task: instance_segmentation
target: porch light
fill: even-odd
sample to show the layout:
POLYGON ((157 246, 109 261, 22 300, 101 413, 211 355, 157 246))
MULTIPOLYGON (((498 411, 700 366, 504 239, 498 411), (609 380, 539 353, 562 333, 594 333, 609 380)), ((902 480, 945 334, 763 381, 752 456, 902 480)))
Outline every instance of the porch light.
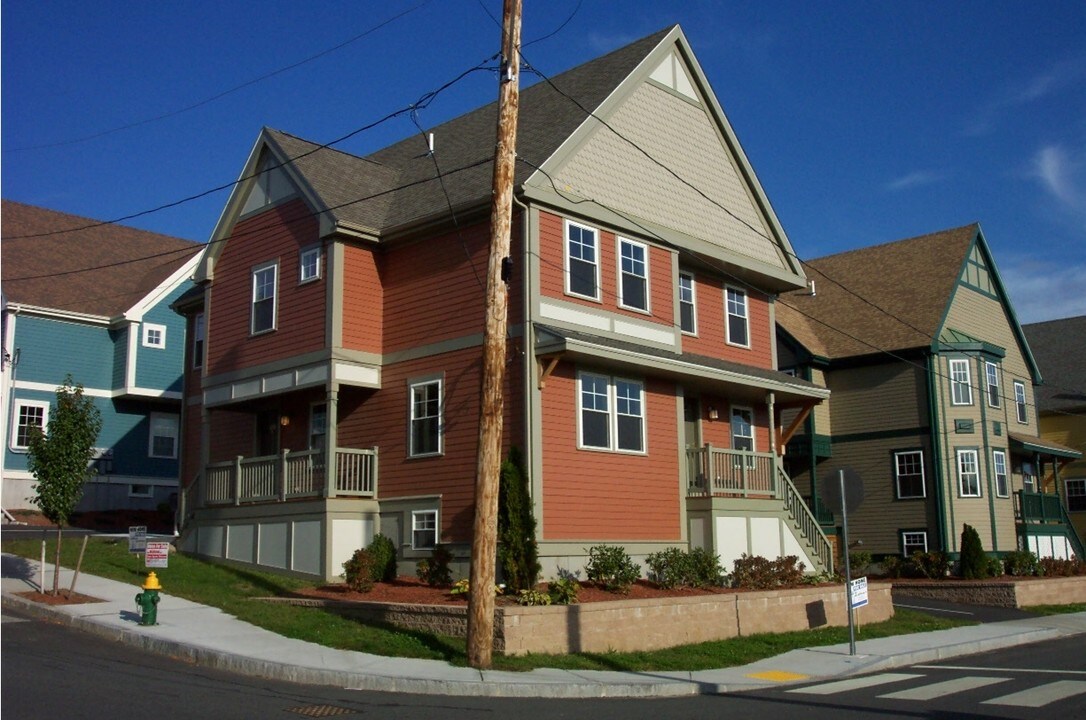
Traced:
POLYGON ((286 415, 282 415, 279 422, 282 427, 286 427, 290 425, 290 418, 286 415))
POLYGON ((716 420, 720 417, 717 409, 715 406, 708 406, 708 418, 711 420, 716 420))

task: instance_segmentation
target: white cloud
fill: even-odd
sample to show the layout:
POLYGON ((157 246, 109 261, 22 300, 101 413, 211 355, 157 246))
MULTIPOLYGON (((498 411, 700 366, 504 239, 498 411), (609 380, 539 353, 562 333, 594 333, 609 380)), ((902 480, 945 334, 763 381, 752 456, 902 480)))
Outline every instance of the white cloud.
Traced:
POLYGON ((1066 265, 1028 260, 1018 262, 1004 263, 1000 274, 1010 296, 1018 319, 1022 324, 1081 315, 1086 315, 1086 264, 1066 265))
POLYGON ((1086 75, 1086 59, 1079 58, 1060 62, 1024 81, 1006 88, 986 104, 981 107, 977 116, 969 120, 964 132, 968 136, 980 136, 991 132, 999 116, 1008 110, 1042 100, 1063 90, 1081 81, 1086 75))
POLYGON ((1081 159, 1071 156, 1062 145, 1049 145, 1041 149, 1034 155, 1032 163, 1032 175, 1041 181, 1043 187, 1066 209, 1074 213, 1086 214, 1086 175, 1084 171, 1084 164, 1081 159))
POLYGON ((914 171, 891 181, 886 185, 886 189, 890 191, 897 191, 909 189, 920 186, 936 183, 943 179, 943 174, 929 171, 914 171))

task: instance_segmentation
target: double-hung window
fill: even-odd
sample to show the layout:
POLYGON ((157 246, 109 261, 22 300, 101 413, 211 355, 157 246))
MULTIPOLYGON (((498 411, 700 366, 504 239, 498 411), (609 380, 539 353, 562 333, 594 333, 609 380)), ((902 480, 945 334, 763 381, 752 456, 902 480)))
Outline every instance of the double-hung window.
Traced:
POLYGON ((642 311, 648 311, 648 248, 643 244, 620 238, 619 243, 619 256, 620 292, 619 303, 621 307, 642 311))
POLYGON ((309 248, 303 249, 300 254, 299 283, 304 283, 319 279, 320 275, 320 270, 321 250, 320 246, 315 246, 309 248))
POLYGON ((970 380, 969 359, 956 358, 949 361, 951 392, 952 405, 972 405, 972 398, 970 380))
POLYGON ((599 276, 598 235, 597 230, 568 221, 566 221, 566 292, 599 301, 599 276))
POLYGON ((922 498, 926 496, 923 461, 923 453, 920 449, 919 450, 894 452, 894 465, 897 499, 922 498))
POLYGON ((1067 511, 1071 512, 1082 512, 1086 511, 1086 478, 1074 478, 1065 480, 1066 488, 1067 511))
POLYGON ((993 453, 993 469, 995 480, 996 495, 999 497, 1009 497, 1008 471, 1007 467, 1006 452, 1002 450, 995 450, 993 453))
POLYGON ((725 291, 726 299, 726 340, 728 344, 746 347, 750 346, 748 315, 748 298, 745 290, 728 286, 725 291))
POLYGON ((410 436, 409 456, 436 455, 442 453, 442 380, 437 379, 417 382, 410 385, 410 436))
POLYGON ((901 534, 903 555, 908 558, 915 552, 927 552, 927 535, 926 531, 902 531, 901 534))
POLYGON ((1016 414, 1017 422, 1023 424, 1027 423, 1028 419, 1027 413, 1025 384, 1020 381, 1014 381, 1013 385, 1016 409, 1016 414))
POLYGON ((990 362, 985 362, 986 387, 987 391, 987 402, 989 407, 995 408, 999 408, 1001 403, 1000 398, 1000 390, 999 367, 997 364, 990 362))
POLYGON ((26 450, 29 446, 32 435, 37 431, 45 432, 47 428, 49 402, 22 400, 16 400, 14 404, 16 421, 12 429, 11 448, 15 450, 26 450))
POLYGON ((959 491, 960 497, 981 497, 978 454, 977 449, 958 449, 956 454, 958 467, 959 491))
POLYGON ((177 455, 179 420, 179 416, 175 414, 159 413, 150 413, 150 430, 148 450, 149 456, 153 458, 175 459, 177 455))
POLYGON ((679 275, 679 293, 680 325, 682 332, 693 335, 697 333, 696 318, 696 304, 694 275, 682 271, 679 275))
POLYGON ((193 367, 198 368, 202 366, 204 353, 205 333, 205 317, 204 313, 199 313, 195 315, 193 322, 193 343, 192 345, 193 367))
POLYGON ((627 452, 645 452, 645 405, 643 384, 637 381, 588 373, 579 373, 580 447, 627 452))
POLYGON ((412 549, 429 549, 434 548, 437 542, 437 528, 438 514, 436 510, 421 510, 412 512, 412 549))
POLYGON ((274 330, 276 326, 276 303, 278 262, 273 262, 253 268, 252 277, 251 333, 256 334, 274 330))

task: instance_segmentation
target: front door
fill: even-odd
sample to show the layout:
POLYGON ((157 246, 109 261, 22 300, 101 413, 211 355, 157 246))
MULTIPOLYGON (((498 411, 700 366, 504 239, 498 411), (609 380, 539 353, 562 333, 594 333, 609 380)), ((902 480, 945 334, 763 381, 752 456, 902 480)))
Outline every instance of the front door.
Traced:
POLYGON ((257 412, 256 445, 256 455, 261 456, 277 455, 279 451, 279 435, 280 429, 279 412, 271 410, 257 412))

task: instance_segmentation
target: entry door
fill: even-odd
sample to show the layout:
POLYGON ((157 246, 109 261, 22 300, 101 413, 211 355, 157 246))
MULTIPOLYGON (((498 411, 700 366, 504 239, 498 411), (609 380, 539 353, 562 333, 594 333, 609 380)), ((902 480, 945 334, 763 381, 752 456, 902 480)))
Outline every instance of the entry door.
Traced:
POLYGON ((280 430, 279 411, 258 411, 256 432, 257 456, 277 455, 279 451, 279 434, 280 430))
POLYGON ((699 448, 701 444, 700 421, 700 403, 698 398, 684 398, 684 429, 686 448, 699 448))

